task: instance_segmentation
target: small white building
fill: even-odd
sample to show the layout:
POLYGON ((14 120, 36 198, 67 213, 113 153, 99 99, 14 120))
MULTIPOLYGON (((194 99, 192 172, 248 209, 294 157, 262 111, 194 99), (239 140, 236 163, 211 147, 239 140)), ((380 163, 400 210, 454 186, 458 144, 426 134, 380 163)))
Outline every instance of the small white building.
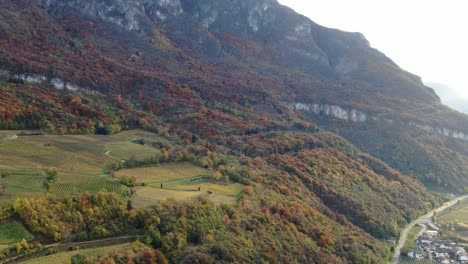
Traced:
POLYGON ((460 252, 459 254, 458 252, 457 259, 460 261, 468 261, 468 254, 465 252, 460 252))
POLYGON ((421 245, 425 243, 431 245, 433 241, 429 235, 421 235, 418 237, 418 241, 417 241, 419 245, 421 245))
POLYGON ((449 257, 449 254, 450 250, 446 249, 440 249, 436 250, 433 254, 434 256, 438 258, 441 257, 449 257))
POLYGON ((446 264, 450 264, 450 260, 448 258, 444 257, 440 257, 436 258, 437 263, 446 264))
POLYGON ((425 258, 424 257, 424 253, 422 251, 416 250, 418 251, 413 251, 408 253, 408 256, 412 258, 419 259, 425 258))

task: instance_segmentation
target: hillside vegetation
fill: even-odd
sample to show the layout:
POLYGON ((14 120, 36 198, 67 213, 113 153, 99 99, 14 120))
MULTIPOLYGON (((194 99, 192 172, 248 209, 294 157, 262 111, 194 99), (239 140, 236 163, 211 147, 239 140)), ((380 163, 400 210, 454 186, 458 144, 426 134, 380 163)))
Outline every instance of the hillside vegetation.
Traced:
POLYGON ((382 239, 398 236, 399 229, 411 220, 442 202, 441 196, 428 191, 427 187, 439 191, 464 192, 468 181, 467 149, 468 117, 443 106, 433 91, 422 84, 420 78, 404 71, 383 54, 372 48, 362 35, 322 27, 272 0, 130 1, 60 0, 0 0, 0 128, 15 132, 0 132, 1 199, 0 219, 20 218, 33 233, 55 241, 103 238, 128 233, 142 233, 155 258, 163 257, 172 263, 241 263, 258 262, 281 263, 384 263, 390 254, 382 239), (312 115, 291 107, 294 103, 332 105, 368 114, 365 122, 344 121, 332 116, 312 115), (457 139, 423 129, 427 126, 457 131, 457 139))

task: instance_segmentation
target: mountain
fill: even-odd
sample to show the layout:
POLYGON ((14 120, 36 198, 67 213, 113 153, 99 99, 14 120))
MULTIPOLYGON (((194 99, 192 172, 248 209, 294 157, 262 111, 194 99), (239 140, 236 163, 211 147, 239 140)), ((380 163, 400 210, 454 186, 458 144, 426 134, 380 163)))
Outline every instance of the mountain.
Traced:
MULTIPOLYGON (((176 229, 168 229, 161 222, 158 229, 173 239, 171 246, 161 249, 171 262, 206 257, 225 262, 244 262, 263 261, 283 263, 305 262, 320 263, 382 263, 391 252, 379 239, 398 235, 398 228, 442 201, 428 189, 465 193, 468 185, 468 117, 443 105, 433 89, 425 86, 418 77, 401 69, 390 59, 370 46, 362 34, 345 32, 321 26, 272 0, 133 0, 102 1, 98 0, 1 0, 0 5, 0 126, 5 129, 38 129, 51 134, 114 133, 125 129, 142 128, 185 144, 188 151, 214 169, 226 171, 230 179, 248 185, 250 191, 243 194, 235 208, 222 208, 221 225, 210 242, 187 245, 185 228, 195 228, 186 222, 176 229)), ((188 209, 196 223, 199 216, 188 209)))
POLYGON ((448 86, 443 84, 430 82, 430 83, 425 84, 429 87, 433 88, 440 97, 443 103, 461 112, 468 114, 468 99, 465 99, 459 96, 452 88, 448 86))

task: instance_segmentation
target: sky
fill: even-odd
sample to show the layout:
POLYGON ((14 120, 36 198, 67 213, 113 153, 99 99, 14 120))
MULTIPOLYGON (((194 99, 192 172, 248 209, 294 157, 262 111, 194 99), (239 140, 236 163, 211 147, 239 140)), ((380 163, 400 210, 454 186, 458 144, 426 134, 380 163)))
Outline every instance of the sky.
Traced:
POLYGON ((425 83, 429 82, 442 83, 452 88, 460 96, 468 99, 468 69, 467 65, 468 61, 468 1, 464 0, 359 0, 277 0, 282 4, 292 8, 297 12, 306 16, 320 25, 347 31, 363 33, 372 46, 385 54, 402 68, 421 77, 425 83))

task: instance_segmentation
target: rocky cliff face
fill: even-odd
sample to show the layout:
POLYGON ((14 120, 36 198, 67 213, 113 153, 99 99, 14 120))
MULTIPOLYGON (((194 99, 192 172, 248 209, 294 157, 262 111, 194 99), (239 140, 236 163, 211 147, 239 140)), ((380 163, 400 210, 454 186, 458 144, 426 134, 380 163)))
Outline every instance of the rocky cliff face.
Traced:
POLYGON ((338 105, 322 104, 289 103, 288 105, 293 109, 297 111, 302 111, 313 114, 317 116, 323 116, 349 121, 363 123, 368 121, 375 122, 392 124, 398 121, 400 126, 405 125, 413 127, 444 136, 468 141, 468 134, 448 127, 435 127, 425 124, 421 124, 416 121, 406 120, 396 120, 389 118, 381 117, 372 113, 366 113, 356 109, 342 107, 338 105))
POLYGON ((199 1, 177 0, 140 0, 132 1, 120 0, 116 1, 80 0, 63 1, 57 0, 42 0, 42 5, 55 15, 60 17, 73 12, 79 12, 90 18, 107 22, 128 31, 133 31, 148 35, 152 33, 155 26, 167 29, 172 40, 185 49, 197 52, 200 57, 217 62, 222 58, 227 58, 231 52, 227 49, 225 41, 218 34, 230 34, 253 40, 268 51, 269 62, 279 66, 286 66, 292 69, 300 70, 303 74, 325 79, 356 80, 371 84, 382 93, 391 96, 423 101, 432 103, 439 100, 434 93, 422 84, 420 78, 404 71, 383 54, 372 48, 362 34, 345 32, 323 27, 279 4, 275 0, 235 1, 203 0, 199 1), (192 39, 188 42, 183 40, 192 39))

